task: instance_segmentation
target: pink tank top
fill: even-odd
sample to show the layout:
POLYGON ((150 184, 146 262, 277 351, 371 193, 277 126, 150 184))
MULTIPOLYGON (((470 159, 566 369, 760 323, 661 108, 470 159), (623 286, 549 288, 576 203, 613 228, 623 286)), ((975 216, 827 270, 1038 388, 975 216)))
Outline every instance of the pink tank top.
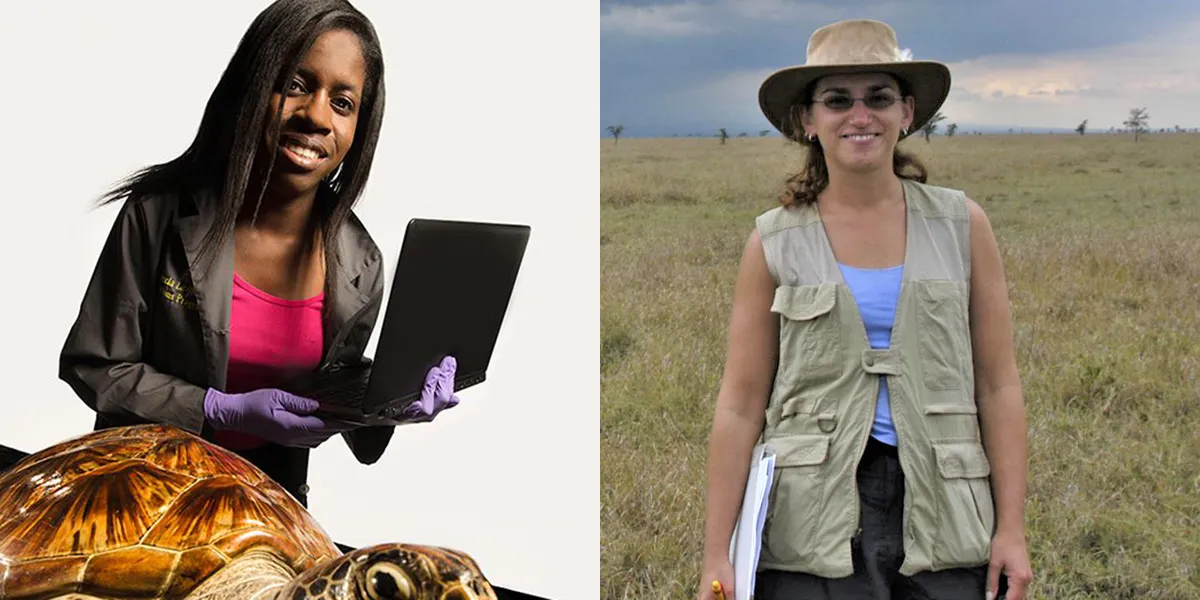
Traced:
MULTIPOLYGON (((324 294, 302 300, 287 300, 276 297, 256 288, 235 273, 231 309, 226 393, 239 393, 278 386, 291 377, 318 367, 323 351, 322 307, 324 294)), ((262 446, 266 441, 256 436, 235 431, 218 431, 214 437, 218 443, 235 451, 262 446)))

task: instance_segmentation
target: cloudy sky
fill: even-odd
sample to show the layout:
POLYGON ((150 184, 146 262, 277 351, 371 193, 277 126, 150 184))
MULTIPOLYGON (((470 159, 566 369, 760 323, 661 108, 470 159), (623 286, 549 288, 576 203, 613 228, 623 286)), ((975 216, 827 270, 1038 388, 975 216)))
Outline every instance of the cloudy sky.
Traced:
POLYGON ((1133 107, 1147 107, 1151 128, 1200 127, 1200 4, 1192 0, 992 0, 983 3, 946 0, 601 0, 601 135, 607 135, 608 125, 623 124, 625 137, 709 134, 724 126, 733 134, 770 128, 757 107, 757 88, 765 76, 779 68, 803 63, 809 34, 820 26, 845 18, 876 18, 895 27, 900 47, 912 50, 913 58, 939 60, 950 65, 954 88, 941 111, 961 128, 1072 128, 1085 118, 1094 131, 1119 126, 1133 107))

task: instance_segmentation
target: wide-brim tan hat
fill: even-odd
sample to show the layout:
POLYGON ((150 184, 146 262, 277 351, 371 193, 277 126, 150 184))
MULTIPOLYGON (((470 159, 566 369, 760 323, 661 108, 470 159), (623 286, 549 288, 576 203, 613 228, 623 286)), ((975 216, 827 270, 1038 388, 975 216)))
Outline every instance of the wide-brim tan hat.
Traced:
MULTIPOLYGON (((890 74, 905 82, 915 102, 914 117, 907 134, 901 133, 900 139, 920 130, 931 117, 935 115, 947 98, 951 83, 950 71, 946 65, 936 61, 915 61, 899 48, 895 32, 888 24, 879 21, 862 19, 841 21, 820 28, 810 37, 805 64, 784 68, 768 76, 759 89, 759 101, 762 112, 775 128, 789 138, 793 137, 792 107, 800 102, 800 94, 805 93, 811 83, 820 78, 832 75, 879 72, 890 74)), ((796 126, 795 133, 802 136, 801 130, 796 126)))

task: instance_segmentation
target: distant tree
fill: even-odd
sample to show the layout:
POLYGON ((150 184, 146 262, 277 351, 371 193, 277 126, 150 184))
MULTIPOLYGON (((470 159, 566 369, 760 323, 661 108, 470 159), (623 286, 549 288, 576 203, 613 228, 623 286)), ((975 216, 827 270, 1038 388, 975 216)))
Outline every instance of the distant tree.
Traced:
POLYGON ((745 132, 741 132, 738 137, 746 137, 749 135, 745 132))
POLYGON ((1085 119, 1076 127, 1074 131, 1081 135, 1085 135, 1088 122, 1089 120, 1085 119))
POLYGON ((1148 132, 1147 124, 1150 116, 1146 113, 1147 108, 1138 108, 1130 109, 1129 118, 1123 122, 1134 134, 1134 139, 1137 143, 1140 134, 1148 132))
POLYGON ((622 132, 624 128, 623 125, 618 125, 614 126, 609 126, 608 130, 614 138, 614 145, 618 144, 619 137, 622 132))
POLYGON ((726 128, 720 128, 719 133, 720 142, 723 146, 729 137, 728 132, 727 134, 726 128))
POLYGON ((956 123, 952 123, 947 127, 947 131, 946 133, 948 137, 953 137, 957 131, 958 127, 956 123))
POLYGON ((937 112, 922 128, 923 136, 928 144, 930 140, 930 136, 936 131, 939 122, 945 119, 945 117, 941 112, 937 112))
POLYGON ((769 130, 760 130, 759 132, 759 136, 762 137, 764 137, 768 135, 769 134, 769 130))

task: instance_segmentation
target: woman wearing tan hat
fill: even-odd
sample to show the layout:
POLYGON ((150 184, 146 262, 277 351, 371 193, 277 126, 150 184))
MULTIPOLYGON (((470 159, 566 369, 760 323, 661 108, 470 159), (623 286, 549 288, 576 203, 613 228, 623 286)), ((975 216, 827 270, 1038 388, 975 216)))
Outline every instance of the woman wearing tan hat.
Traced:
POLYGON ((996 241, 983 210, 960 191, 926 184, 924 167, 895 147, 909 132, 919 130, 945 101, 950 85, 949 70, 940 63, 906 60, 890 27, 877 21, 842 21, 816 31, 810 40, 806 64, 772 74, 760 88, 760 107, 777 129, 808 148, 804 170, 788 182, 782 205, 759 216, 746 244, 736 285, 729 338, 729 355, 715 413, 708 467, 708 509, 701 600, 713 597, 712 581, 720 581, 728 598, 736 593, 728 545, 740 508, 753 445, 768 443, 777 456, 753 594, 757 600, 839 598, 986 598, 1006 590, 1008 599, 1023 599, 1031 575, 1023 525, 1026 467, 1026 420, 1014 353, 1006 285, 996 241))

